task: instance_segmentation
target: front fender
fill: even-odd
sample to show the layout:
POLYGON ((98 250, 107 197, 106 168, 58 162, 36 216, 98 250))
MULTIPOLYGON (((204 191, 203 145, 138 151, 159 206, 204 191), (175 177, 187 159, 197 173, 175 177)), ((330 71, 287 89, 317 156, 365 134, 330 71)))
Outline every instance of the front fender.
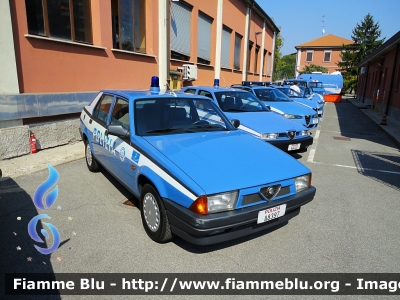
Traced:
POLYGON ((178 204, 188 208, 197 198, 198 196, 196 195, 181 183, 167 173, 163 171, 157 173, 152 169, 147 166, 141 166, 139 172, 140 172, 139 176, 142 175, 146 177, 154 186, 157 190, 161 198, 167 198, 177 203, 178 204))

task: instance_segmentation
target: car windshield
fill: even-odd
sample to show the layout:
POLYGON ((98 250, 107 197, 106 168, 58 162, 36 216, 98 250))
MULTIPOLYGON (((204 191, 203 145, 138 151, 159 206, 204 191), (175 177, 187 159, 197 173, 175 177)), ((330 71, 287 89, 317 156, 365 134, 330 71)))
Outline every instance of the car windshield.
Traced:
POLYGON ((292 101, 289 97, 279 90, 275 88, 261 88, 259 89, 254 89, 255 93, 260 100, 264 101, 283 102, 288 102, 292 101))
POLYGON ((220 107, 224 112, 251 112, 270 111, 266 106, 255 97, 251 93, 243 91, 222 91, 220 92, 215 92, 215 96, 220 107))
POLYGON ((278 87, 277 89, 286 95, 291 98, 306 98, 309 96, 310 96, 308 88, 301 86, 300 85, 300 90, 301 92, 299 93, 295 91, 289 87, 278 87))
POLYGON ((212 102, 212 100, 196 98, 173 98, 151 99, 135 100, 135 122, 136 134, 140 136, 201 132, 208 131, 221 131, 235 129, 228 120, 212 102))

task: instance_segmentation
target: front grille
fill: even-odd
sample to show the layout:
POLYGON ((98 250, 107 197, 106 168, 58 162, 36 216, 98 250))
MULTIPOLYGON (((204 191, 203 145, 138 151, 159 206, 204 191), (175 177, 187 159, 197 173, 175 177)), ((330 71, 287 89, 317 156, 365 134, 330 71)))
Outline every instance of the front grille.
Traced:
MULTIPOLYGON (((264 197, 263 199, 258 193, 256 194, 252 194, 244 196, 242 200, 241 205, 246 205, 262 201, 265 201, 264 197)), ((287 187, 281 187, 280 191, 278 193, 275 197, 274 199, 278 197, 280 197, 286 195, 290 193, 290 186, 285 186, 287 187)))
POLYGON ((311 117, 310 115, 306 115, 305 118, 306 124, 309 125, 311 117))
POLYGON ((261 198, 259 194, 250 194, 252 195, 247 195, 243 197, 242 201, 242 205, 245 205, 262 201, 266 201, 265 200, 261 198))

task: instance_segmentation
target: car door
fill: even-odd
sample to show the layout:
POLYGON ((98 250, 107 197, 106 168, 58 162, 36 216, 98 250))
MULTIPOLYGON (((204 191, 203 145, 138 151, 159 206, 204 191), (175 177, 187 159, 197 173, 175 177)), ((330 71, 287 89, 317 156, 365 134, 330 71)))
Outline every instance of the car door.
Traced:
POLYGON ((93 149, 93 153, 97 160, 104 166, 108 169, 109 163, 107 160, 108 152, 113 152, 113 143, 109 138, 105 136, 106 127, 109 119, 110 113, 114 99, 114 95, 104 93, 101 97, 94 110, 92 117, 93 126, 93 130, 92 134, 89 138, 93 149))
MULTIPOLYGON (((133 191, 135 192, 135 185, 137 173, 138 161, 138 152, 132 147, 129 134, 125 137, 118 137, 108 133, 108 138, 113 141, 114 149, 114 153, 107 153, 107 157, 111 164, 112 173, 125 185, 133 191)), ((120 125, 124 128, 130 131, 131 129, 132 110, 127 99, 117 96, 110 116, 109 125, 120 125)))

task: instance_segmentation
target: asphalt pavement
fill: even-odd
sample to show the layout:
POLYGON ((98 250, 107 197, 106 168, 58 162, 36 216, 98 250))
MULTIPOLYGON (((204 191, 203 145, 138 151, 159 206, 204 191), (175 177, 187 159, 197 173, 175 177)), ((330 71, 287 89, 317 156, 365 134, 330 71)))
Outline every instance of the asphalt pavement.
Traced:
MULTIPOLYGON (((290 273, 399 273, 399 229, 400 154, 393 141, 399 141, 400 124, 388 117, 386 126, 380 124, 382 116, 377 116, 352 99, 345 98, 342 104, 327 103, 326 112, 320 125, 313 131, 314 143, 307 152, 291 154, 313 171, 313 184, 318 190, 313 201, 303 207, 299 215, 281 227, 225 243, 203 247, 196 246, 178 238, 167 244, 157 244, 148 238, 141 223, 140 213, 134 197, 106 172, 92 173, 88 171, 84 159, 83 143, 62 146, 22 157, 0 161, 4 176, 0 181, 0 268, 3 272, 46 273, 57 275, 64 273, 147 273, 153 274, 174 273, 247 273, 251 274, 290 273), (35 243, 29 235, 27 228, 29 222, 40 212, 32 201, 38 188, 49 176, 48 165, 54 167, 60 175, 57 182, 59 193, 56 203, 44 212, 51 218, 50 222, 58 228, 61 239, 60 247, 49 255, 43 255, 34 248, 35 243)), ((67 296, 61 295, 50 299, 125 299, 129 296, 67 296)), ((265 299, 265 296, 214 296, 208 299, 265 299)), ((289 299, 331 299, 332 295, 328 296, 303 295, 289 299)), ((376 299, 376 296, 347 297, 335 295, 335 299, 376 299)), ((203 299, 206 297, 183 295, 178 299, 203 299)), ((163 295, 164 299, 177 299, 175 295, 163 295)), ((54 242, 50 238, 46 242, 50 247, 54 242)), ((268 296, 268 299, 279 299, 279 296, 268 296)), ((4 285, 0 277, 0 293, 4 285)), ((46 299, 42 296, 31 299, 46 299)))

